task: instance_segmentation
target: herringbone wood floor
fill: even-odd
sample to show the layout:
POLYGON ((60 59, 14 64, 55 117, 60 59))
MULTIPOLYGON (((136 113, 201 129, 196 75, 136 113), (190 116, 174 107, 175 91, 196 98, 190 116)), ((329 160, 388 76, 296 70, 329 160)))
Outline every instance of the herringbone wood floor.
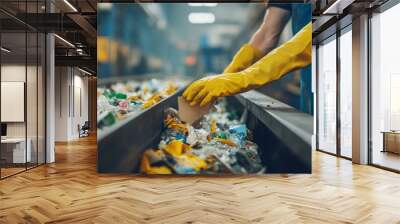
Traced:
POLYGON ((348 161, 318 152, 313 152, 313 175, 274 175, 251 177, 139 177, 132 175, 105 175, 96 173, 96 142, 93 137, 77 142, 57 145, 57 163, 40 167, 7 179, 0 181, 0 223, 165 223, 374 223, 400 223, 400 175, 375 168, 366 166, 353 165, 348 161))

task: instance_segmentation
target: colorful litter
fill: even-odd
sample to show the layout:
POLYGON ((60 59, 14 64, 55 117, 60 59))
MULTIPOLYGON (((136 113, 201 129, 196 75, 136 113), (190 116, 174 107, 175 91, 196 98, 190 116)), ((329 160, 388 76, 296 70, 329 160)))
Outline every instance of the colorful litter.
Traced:
POLYGON ((132 115, 142 111, 152 106, 167 97, 171 95, 185 84, 182 82, 162 81, 155 79, 141 82, 137 81, 122 82, 114 84, 107 88, 97 88, 97 121, 99 129, 104 129, 105 127, 109 127, 121 120, 123 120, 132 115))
POLYGON ((140 168, 142 173, 149 174, 233 174, 264 173, 266 169, 262 164, 258 151, 258 147, 255 143, 251 141, 251 135, 245 124, 241 123, 234 113, 228 113, 226 110, 226 101, 220 101, 211 112, 203 117, 198 123, 193 126, 180 121, 177 111, 171 108, 165 111, 164 128, 161 137, 161 141, 156 149, 148 149, 143 154, 140 168))

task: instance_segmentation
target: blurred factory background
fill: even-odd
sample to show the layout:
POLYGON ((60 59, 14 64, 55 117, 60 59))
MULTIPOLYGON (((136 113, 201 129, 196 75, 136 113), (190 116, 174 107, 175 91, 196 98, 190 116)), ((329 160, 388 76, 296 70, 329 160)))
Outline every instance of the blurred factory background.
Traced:
MULTIPOLYGON (((242 45, 250 40, 251 36, 261 24, 267 7, 265 3, 188 3, 178 4, 174 3, 142 4, 108 3, 99 3, 98 8, 98 53, 98 74, 99 80, 119 77, 147 75, 158 75, 162 76, 175 75, 183 75, 188 79, 193 80, 208 74, 220 74, 229 63, 233 56, 242 45)), ((300 72, 295 72, 259 90, 299 109, 300 99, 300 72)), ((289 21, 281 36, 281 42, 289 39, 292 35, 291 21, 289 21)))

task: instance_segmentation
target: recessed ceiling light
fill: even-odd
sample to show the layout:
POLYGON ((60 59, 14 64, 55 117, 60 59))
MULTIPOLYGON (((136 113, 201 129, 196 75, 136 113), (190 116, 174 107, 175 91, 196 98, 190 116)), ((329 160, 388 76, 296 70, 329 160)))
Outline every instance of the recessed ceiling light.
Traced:
POLYGON ((113 3, 98 3, 97 6, 99 10, 108 10, 112 9, 113 3))
POLYGON ((90 76, 93 75, 91 73, 85 70, 78 67, 78 71, 79 70, 84 73, 90 76))
POLYGON ((194 7, 215 7, 219 4, 217 3, 188 3, 189 6, 194 7))
POLYGON ((75 45, 74 45, 70 42, 60 36, 56 34, 53 35, 63 42, 68 45, 72 47, 73 48, 75 48, 75 45))
POLYGON ((197 12, 199 13, 195 12, 197 13, 191 13, 188 15, 188 19, 190 23, 197 24, 207 24, 214 23, 215 21, 215 16, 213 13, 197 12))
POLYGON ((63 0, 65 4, 67 4, 73 11, 78 12, 78 10, 67 0, 63 0))

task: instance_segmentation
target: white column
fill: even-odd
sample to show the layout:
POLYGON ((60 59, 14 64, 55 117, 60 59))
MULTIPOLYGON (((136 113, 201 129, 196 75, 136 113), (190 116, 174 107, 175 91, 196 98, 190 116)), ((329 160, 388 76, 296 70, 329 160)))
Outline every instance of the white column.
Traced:
MULTIPOLYGON (((55 147, 54 143, 55 127, 55 45, 54 34, 50 33, 46 35, 46 163, 51 163, 55 161, 55 147)), ((54 7, 51 1, 46 1, 47 12, 54 12, 54 7)))
POLYGON ((316 72, 316 62, 317 64, 316 57, 316 47, 314 44, 312 47, 312 84, 313 102, 313 115, 314 113, 313 120, 313 126, 312 145, 312 150, 316 150, 316 135, 317 137, 316 129, 316 118, 317 116, 316 111, 317 101, 316 103, 317 94, 316 87, 317 81, 316 72))
POLYGON ((353 19, 352 28, 352 44, 353 48, 352 63, 353 64, 352 69, 353 74, 352 87, 353 100, 352 101, 352 159, 354 163, 363 164, 368 164, 368 38, 368 15, 361 15, 361 16, 353 19))
POLYGON ((47 145, 46 152, 47 160, 45 162, 50 163, 55 161, 54 137, 55 133, 55 69, 54 71, 55 65, 55 57, 54 50, 55 46, 54 41, 54 34, 47 34, 46 39, 47 50, 46 55, 47 65, 46 70, 47 68, 46 81, 47 87, 46 91, 47 99, 46 115, 47 115, 46 119, 47 123, 46 130, 46 141, 47 145))

